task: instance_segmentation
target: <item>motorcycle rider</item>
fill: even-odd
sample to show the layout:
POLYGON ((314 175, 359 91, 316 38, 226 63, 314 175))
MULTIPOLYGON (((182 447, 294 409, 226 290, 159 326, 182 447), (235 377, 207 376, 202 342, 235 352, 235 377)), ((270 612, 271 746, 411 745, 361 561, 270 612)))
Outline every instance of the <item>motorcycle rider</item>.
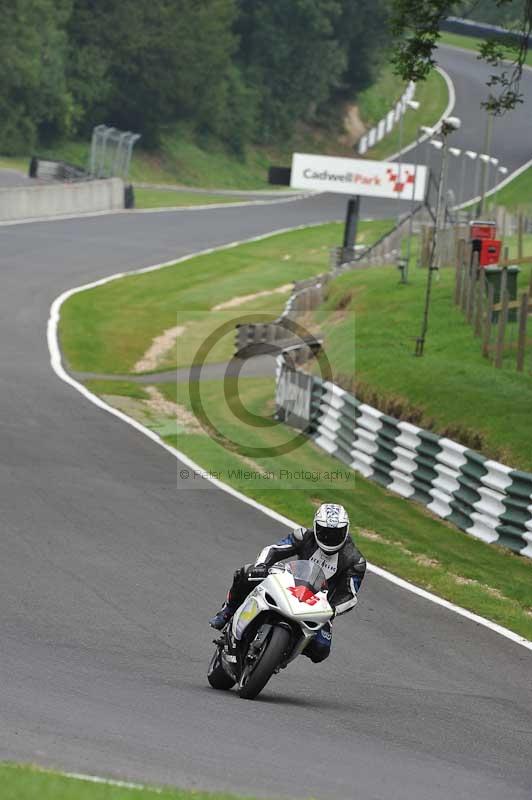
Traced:
MULTIPOLYGON (((336 504, 322 504, 316 512, 312 529, 298 528, 277 543, 263 549, 254 564, 246 565, 235 572, 232 585, 223 606, 209 622, 214 629, 221 630, 230 621, 234 613, 254 587, 267 576, 269 567, 282 560, 297 558, 313 561, 322 568, 328 583, 328 600, 337 616, 351 610, 357 603, 357 597, 366 569, 366 561, 349 536, 349 517, 344 507, 336 504)), ((330 653, 332 638, 331 624, 327 623, 316 635, 303 652, 315 663, 323 661, 330 653)))

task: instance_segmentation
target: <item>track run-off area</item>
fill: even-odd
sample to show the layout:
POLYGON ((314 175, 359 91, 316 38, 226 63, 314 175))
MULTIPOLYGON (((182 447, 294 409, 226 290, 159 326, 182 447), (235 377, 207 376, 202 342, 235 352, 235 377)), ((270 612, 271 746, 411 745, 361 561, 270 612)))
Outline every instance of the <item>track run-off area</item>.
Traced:
MULTIPOLYGON (((70 289, 96 280, 278 230, 343 217, 346 202, 326 195, 281 204, 141 214, 132 213, 2 227, 0 258, 1 415, 2 443, 0 462, 0 642, 0 758, 143 782, 246 793, 256 796, 446 800, 453 798, 530 798, 532 786, 531 653, 527 648, 372 573, 366 578, 358 611, 337 621, 331 658, 317 667, 302 659, 294 663, 252 704, 208 688, 205 675, 213 637, 206 621, 224 595, 233 570, 285 531, 283 524, 211 483, 191 490, 179 481, 176 457, 134 428, 111 416, 58 377, 51 367, 46 331, 52 303, 70 289)), ((475 99, 482 92, 486 71, 473 54, 444 48, 439 60, 457 88, 455 113, 463 119, 455 144, 478 149, 484 122, 475 99)), ((526 102, 506 128, 502 120, 495 128, 493 154, 514 171, 532 156, 525 120, 531 116, 532 75, 525 74, 526 102)), ((390 204, 364 204, 364 216, 389 216, 390 204)))

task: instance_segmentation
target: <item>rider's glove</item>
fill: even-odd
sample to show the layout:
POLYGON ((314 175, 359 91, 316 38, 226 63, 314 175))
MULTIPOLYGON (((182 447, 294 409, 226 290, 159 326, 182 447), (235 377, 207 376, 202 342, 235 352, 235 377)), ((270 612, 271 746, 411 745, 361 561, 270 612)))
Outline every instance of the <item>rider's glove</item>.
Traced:
POLYGON ((249 579, 254 580, 262 580, 266 578, 268 574, 268 569, 267 565, 263 563, 259 563, 254 565, 251 569, 248 574, 249 579))

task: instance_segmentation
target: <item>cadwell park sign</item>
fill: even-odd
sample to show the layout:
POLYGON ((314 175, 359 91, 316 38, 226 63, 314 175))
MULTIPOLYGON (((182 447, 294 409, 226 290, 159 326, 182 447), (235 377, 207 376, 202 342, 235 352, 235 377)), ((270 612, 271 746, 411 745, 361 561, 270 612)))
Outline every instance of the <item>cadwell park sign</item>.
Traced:
POLYGON ((420 201, 424 201, 427 176, 427 167, 405 163, 343 158, 309 154, 293 153, 290 182, 292 188, 347 194, 353 196, 362 196, 420 201))

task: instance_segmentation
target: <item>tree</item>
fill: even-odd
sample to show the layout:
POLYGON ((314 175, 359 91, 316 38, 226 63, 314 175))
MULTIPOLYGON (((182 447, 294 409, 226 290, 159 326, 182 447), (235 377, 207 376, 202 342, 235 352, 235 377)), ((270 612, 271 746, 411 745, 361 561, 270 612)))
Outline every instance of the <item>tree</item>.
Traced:
POLYGON ((231 65, 231 60, 236 44, 232 28, 235 11, 234 0, 75 0, 73 13, 69 28, 72 59, 70 77, 76 102, 83 108, 85 125, 92 125, 104 121, 122 128, 129 128, 143 134, 145 144, 157 144, 163 125, 178 119, 189 117, 199 124, 208 119, 211 107, 216 101, 217 93, 223 90, 231 65), (106 119, 97 119, 96 115, 105 115, 106 119))
MULTIPOLYGON (((434 64, 433 52, 437 44, 441 22, 457 8, 458 4, 447 0, 393 0, 392 13, 392 29, 398 39, 393 58, 398 73, 404 80, 424 80, 434 64)), ((522 12, 519 41, 514 47, 514 60, 510 67, 505 65, 504 60, 508 54, 508 44, 504 45, 495 37, 490 37, 480 46, 480 56, 495 69, 488 82, 489 92, 488 98, 483 104, 489 112, 495 115, 503 114, 523 101, 520 89, 520 82, 529 44, 529 39, 532 29, 532 0, 517 0, 521 4, 522 12)), ((501 9, 508 9, 514 0, 493 0, 493 5, 501 9)))
POLYGON ((71 0, 12 0, 2 10, 0 17, 0 114, 0 146, 6 154, 25 152, 34 146, 38 138, 45 141, 66 133, 70 130, 72 114, 72 99, 67 87, 65 77, 65 64, 67 53, 67 42, 63 27, 70 13, 71 0))
POLYGON ((290 4, 283 0, 240 0, 240 13, 236 29, 241 39, 238 57, 246 82, 259 92, 259 119, 260 135, 263 140, 272 140, 291 135, 296 121, 313 119, 317 109, 340 84, 347 61, 345 52, 335 37, 335 26, 341 15, 341 4, 335 0, 291 0, 290 4))
POLYGON ((355 4, 350 0, 343 0, 341 14, 336 25, 338 42, 346 53, 347 67, 342 78, 350 94, 361 91, 373 82, 377 71, 388 54, 390 36, 388 28, 389 0, 359 0, 355 4))

